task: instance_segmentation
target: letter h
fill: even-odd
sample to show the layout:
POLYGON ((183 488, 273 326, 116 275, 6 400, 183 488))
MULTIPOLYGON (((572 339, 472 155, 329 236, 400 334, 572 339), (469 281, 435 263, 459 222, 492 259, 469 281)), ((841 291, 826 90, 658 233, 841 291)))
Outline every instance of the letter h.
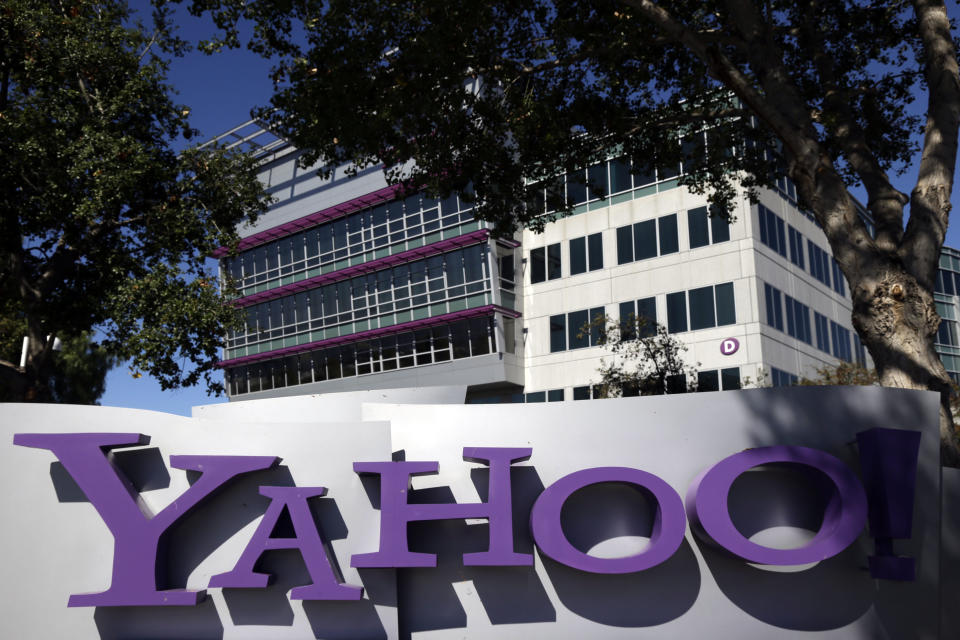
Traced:
POLYGON ((376 552, 352 555, 351 566, 357 568, 414 567, 436 567, 435 554, 410 552, 408 545, 407 534, 408 523, 416 521, 453 519, 486 518, 489 522, 489 546, 487 551, 463 554, 464 566, 529 566, 534 562, 531 554, 515 553, 513 546, 512 501, 510 476, 511 462, 527 460, 533 452, 531 448, 468 447, 463 449, 464 460, 486 463, 490 466, 488 501, 479 503, 427 504, 408 504, 408 495, 411 476, 438 472, 438 463, 434 461, 354 463, 354 471, 361 474, 378 474, 381 480, 381 505, 380 548, 376 552))

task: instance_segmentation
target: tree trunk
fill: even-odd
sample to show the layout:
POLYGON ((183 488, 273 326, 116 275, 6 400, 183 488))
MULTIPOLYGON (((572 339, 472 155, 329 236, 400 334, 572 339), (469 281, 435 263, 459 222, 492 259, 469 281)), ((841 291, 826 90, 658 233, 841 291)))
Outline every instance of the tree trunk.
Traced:
POLYGON ((950 407, 951 381, 934 347, 934 338, 941 319, 937 313, 932 293, 919 284, 902 265, 877 258, 873 268, 864 269, 870 273, 856 283, 851 282, 851 292, 854 300, 853 323, 874 361, 882 386, 910 389, 932 390, 940 393, 940 422, 939 429, 942 465, 954 467, 960 466, 960 449, 950 407))

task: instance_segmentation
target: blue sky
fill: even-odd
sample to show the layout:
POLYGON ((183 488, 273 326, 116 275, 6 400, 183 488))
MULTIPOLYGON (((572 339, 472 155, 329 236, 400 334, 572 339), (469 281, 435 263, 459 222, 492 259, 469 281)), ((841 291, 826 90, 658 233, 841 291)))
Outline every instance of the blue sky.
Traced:
MULTIPOLYGON (((244 49, 209 56, 193 51, 186 56, 172 60, 168 81, 180 92, 177 101, 190 107, 190 124, 201 132, 200 141, 211 138, 249 120, 251 108, 267 104, 272 92, 272 85, 268 78, 270 63, 244 49)), ((202 386, 186 389, 162 391, 158 382, 147 375, 135 379, 129 367, 121 366, 108 373, 106 391, 100 402, 106 406, 120 406, 156 410, 189 416, 191 406, 226 401, 225 396, 217 397, 208 396, 202 386)), ((192 17, 180 8, 180 36, 193 43, 214 33, 211 21, 192 17)), ((131 5, 138 8, 148 6, 149 2, 142 0, 132 0, 131 5)))
MULTIPOLYGON (((195 51, 172 61, 168 79, 179 93, 178 101, 190 107, 191 124, 201 132, 201 140, 209 139, 249 119, 251 108, 268 104, 273 89, 268 77, 270 63, 243 49, 222 52, 213 56, 207 56, 195 51)), ((147 375, 135 379, 127 366, 120 366, 108 374, 106 391, 100 402, 106 406, 121 406, 157 410, 189 416, 191 406, 225 401, 225 397, 215 398, 207 395, 202 387, 162 392, 159 384, 147 375)), ((181 7, 179 11, 180 36, 193 43, 211 36, 214 28, 210 20, 191 17, 181 7)), ((895 186, 908 194, 916 180, 915 170, 895 180, 895 186)), ((960 248, 960 223, 955 220, 947 234, 946 245, 960 248)), ((960 215, 960 189, 955 188, 952 199, 955 215, 960 215)), ((136 8, 149 6, 148 0, 132 0, 131 5, 136 8)), ((925 105, 925 97, 915 106, 921 110, 925 105)), ((863 193, 858 194, 863 201, 863 193)))

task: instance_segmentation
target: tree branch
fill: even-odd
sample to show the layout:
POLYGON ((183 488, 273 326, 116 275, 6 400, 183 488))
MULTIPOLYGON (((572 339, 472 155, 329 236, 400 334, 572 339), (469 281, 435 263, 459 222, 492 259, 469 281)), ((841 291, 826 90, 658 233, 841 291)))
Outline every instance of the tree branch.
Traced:
POLYGON ((912 193, 910 215, 900 252, 904 265, 924 286, 933 289, 939 257, 947 228, 957 152, 960 121, 960 75, 958 71, 957 54, 951 38, 950 24, 943 0, 914 0, 914 9, 917 17, 923 57, 925 63, 924 76, 928 89, 927 121, 917 183, 912 193))
MULTIPOLYGON (((838 80, 833 57, 827 55, 822 32, 817 25, 808 20, 803 25, 804 37, 809 41, 805 44, 813 50, 813 59, 825 91, 824 108, 825 120, 833 123, 834 134, 850 165, 862 181, 868 195, 868 208, 873 215, 876 229, 875 242, 878 249, 891 256, 898 247, 903 235, 903 207, 908 201, 907 196, 893 187, 871 148, 851 108, 850 93, 838 80)), ((808 15, 814 16, 817 11, 811 10, 808 15)))
MULTIPOLYGON (((797 157, 811 153, 807 137, 803 135, 802 123, 808 122, 808 117, 789 118, 773 106, 767 98, 754 88, 750 79, 725 55, 715 47, 708 45, 699 35, 697 31, 679 22, 667 11, 650 0, 621 0, 626 4, 634 8, 663 33, 677 43, 685 47, 703 62, 710 74, 728 88, 779 135, 797 157)), ((815 165, 816 157, 808 161, 815 165)))

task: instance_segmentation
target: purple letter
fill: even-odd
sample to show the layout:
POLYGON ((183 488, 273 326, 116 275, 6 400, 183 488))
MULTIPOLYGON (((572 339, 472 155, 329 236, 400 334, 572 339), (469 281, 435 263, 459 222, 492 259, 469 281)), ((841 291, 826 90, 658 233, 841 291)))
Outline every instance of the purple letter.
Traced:
MULTIPOLYGON (((728 457, 709 468, 694 480, 687 493, 686 508, 691 522, 698 523, 712 540, 730 552, 751 562, 769 565, 797 565, 821 561, 842 551, 858 537, 866 520, 867 505, 864 489, 854 474, 842 461, 822 451, 798 446, 772 446, 745 450, 728 457), (735 479, 747 470, 760 465, 773 463, 789 463, 805 465, 823 473, 831 480, 835 488, 826 507, 820 530, 809 544, 796 549, 776 549, 756 544, 744 537, 733 524, 728 509, 728 494, 735 479)), ((695 532, 700 533, 697 526, 693 528, 695 532)))
POLYGON ((111 587, 102 593, 70 595, 68 606, 120 606, 197 605, 205 592, 179 589, 157 591, 156 566, 158 547, 161 536, 174 523, 236 475, 268 468, 277 463, 279 459, 271 456, 170 456, 171 467, 202 472, 200 478, 179 497, 152 518, 142 511, 131 485, 104 455, 104 450, 120 447, 147 444, 150 437, 133 433, 80 433, 76 434, 15 434, 14 445, 48 449, 58 458, 97 511, 114 537, 114 560, 111 587))
POLYGON ((910 538, 912 534, 912 522, 919 447, 921 432, 895 429, 874 428, 857 434, 862 474, 868 493, 868 516, 870 533, 875 539, 875 554, 868 559, 871 576, 877 578, 910 581, 915 580, 915 562, 913 558, 893 555, 893 538, 910 538))
POLYGON ((299 549, 314 584, 292 588, 290 598, 302 600, 359 600, 362 595, 362 588, 338 584, 324 549, 324 542, 320 536, 307 502, 307 498, 325 495, 325 487, 298 487, 260 486, 260 494, 271 498, 271 502, 258 527, 233 570, 213 576, 208 587, 247 588, 266 588, 270 578, 268 574, 254 572, 254 566, 264 551, 274 549, 299 549), (270 536, 286 506, 297 537, 291 538, 274 538, 270 536))
POLYGON ((531 529, 538 548, 549 557, 568 566, 592 573, 613 574, 637 572, 658 565, 672 556, 683 542, 686 525, 682 499, 669 485, 657 476, 637 469, 618 467, 600 467, 578 471, 563 477, 548 487, 538 498, 531 512, 531 529), (566 500, 576 491, 589 485, 610 482, 633 484, 649 492, 657 502, 657 512, 648 548, 640 553, 622 558, 601 558, 588 555, 575 548, 566 537, 561 526, 561 511, 566 500))
POLYGON ((487 518, 489 522, 489 551, 464 554, 464 564, 468 566, 521 566, 533 564, 532 554, 514 553, 511 502, 510 466, 512 462, 528 459, 533 451, 529 448, 476 448, 463 448, 463 457, 467 460, 490 463, 488 502, 463 504, 408 504, 407 499, 410 476, 438 472, 438 462, 390 462, 354 463, 354 470, 359 473, 379 474, 381 478, 381 508, 380 547, 377 552, 352 555, 350 566, 360 568, 389 567, 436 567, 436 555, 410 552, 407 541, 407 524, 414 521, 471 518, 487 518))

